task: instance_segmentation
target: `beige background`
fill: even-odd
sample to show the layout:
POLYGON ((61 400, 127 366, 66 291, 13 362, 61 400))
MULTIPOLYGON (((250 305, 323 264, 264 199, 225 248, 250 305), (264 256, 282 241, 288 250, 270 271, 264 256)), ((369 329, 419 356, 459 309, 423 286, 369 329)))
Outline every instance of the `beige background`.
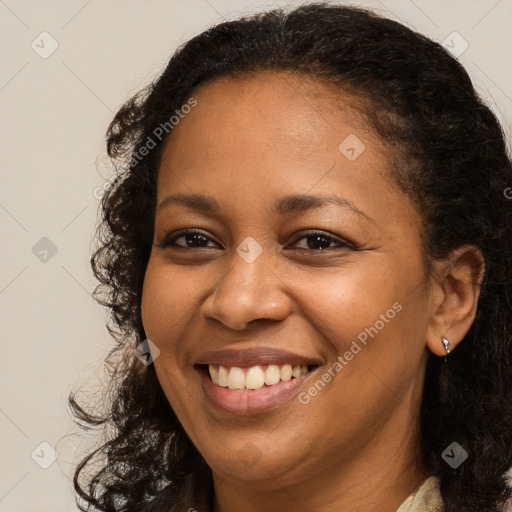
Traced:
MULTIPOLYGON (((55 512, 76 510, 71 481, 73 460, 89 441, 73 424, 67 414, 67 393, 101 372, 101 362, 113 343, 105 331, 105 312, 89 296, 95 284, 88 264, 103 177, 108 177, 108 169, 102 161, 105 130, 118 106, 160 72, 175 47, 211 24, 223 19, 277 5, 297 5, 301 2, 234 0, 100 0, 42 1, 0 0, 0 158, 1 171, 0 208, 1 243, 0 306, 2 343, 0 413, 0 512, 30 511, 55 512), (54 449, 59 458, 46 469, 40 467, 51 463, 54 449), (45 55, 57 44, 58 48, 49 56, 45 55)), ((469 46, 459 58, 474 78, 474 83, 499 114, 510 140, 512 112, 512 0, 384 0, 361 2, 441 42, 456 30, 455 50, 463 49, 465 40, 469 46)))

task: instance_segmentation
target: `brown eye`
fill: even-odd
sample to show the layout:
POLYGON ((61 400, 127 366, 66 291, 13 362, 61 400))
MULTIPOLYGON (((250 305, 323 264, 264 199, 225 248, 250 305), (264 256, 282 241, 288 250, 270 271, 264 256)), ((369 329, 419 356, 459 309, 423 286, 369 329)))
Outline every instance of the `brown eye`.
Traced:
MULTIPOLYGON (((182 249, 207 248, 212 246, 207 245, 209 241, 215 243, 205 232, 198 230, 183 230, 176 233, 167 235, 157 246, 162 249, 170 247, 182 249), (179 244, 175 242, 180 239, 184 239, 185 243, 179 244)), ((292 245, 296 245, 299 240, 307 240, 306 247, 298 248, 301 250, 324 251, 328 249, 343 248, 353 248, 351 245, 344 241, 334 237, 324 232, 311 232, 300 238, 292 245)))
MULTIPOLYGON (((353 248, 351 245, 344 241, 334 237, 324 232, 311 232, 300 238, 296 241, 294 245, 301 240, 307 240, 306 245, 306 249, 310 249, 316 251, 320 251, 328 249, 341 248, 353 248), (335 246, 331 246, 332 242, 336 244, 335 246)), ((298 250, 304 250, 303 248, 298 250)))
POLYGON ((212 239, 205 234, 205 232, 197 230, 182 230, 180 232, 166 236, 163 241, 156 245, 160 248, 174 247, 183 249, 192 248, 205 248, 207 243, 212 240, 212 239), (176 243, 177 240, 183 238, 185 241, 185 245, 176 243))

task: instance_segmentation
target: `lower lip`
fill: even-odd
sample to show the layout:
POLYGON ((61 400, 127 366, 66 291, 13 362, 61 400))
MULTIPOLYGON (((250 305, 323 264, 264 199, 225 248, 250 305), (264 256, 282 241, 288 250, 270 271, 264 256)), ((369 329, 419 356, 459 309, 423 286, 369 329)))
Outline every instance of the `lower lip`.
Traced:
POLYGON ((219 386, 213 383, 204 368, 197 370, 200 376, 201 384, 204 393, 210 402, 218 409, 224 412, 234 415, 250 415, 265 412, 275 408, 293 398, 304 384, 319 368, 316 368, 309 372, 298 377, 256 390, 230 390, 229 388, 219 386))

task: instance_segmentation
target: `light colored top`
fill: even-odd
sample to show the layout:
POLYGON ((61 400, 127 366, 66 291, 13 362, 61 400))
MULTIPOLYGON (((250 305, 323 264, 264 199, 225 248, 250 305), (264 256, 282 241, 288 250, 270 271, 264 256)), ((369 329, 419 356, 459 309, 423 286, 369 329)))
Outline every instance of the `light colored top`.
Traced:
POLYGON ((409 496, 402 504, 396 512, 443 512, 443 504, 439 488, 439 478, 432 476, 425 480, 418 490, 409 496))

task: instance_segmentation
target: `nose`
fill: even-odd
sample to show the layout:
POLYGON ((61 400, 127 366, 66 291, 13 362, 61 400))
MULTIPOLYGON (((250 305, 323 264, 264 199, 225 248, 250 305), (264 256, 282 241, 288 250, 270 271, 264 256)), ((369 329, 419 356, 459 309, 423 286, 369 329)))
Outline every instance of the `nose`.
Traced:
POLYGON ((271 262, 272 258, 268 250, 264 250, 254 261, 248 262, 235 251, 230 259, 225 261, 227 269, 221 270, 222 274, 216 284, 214 291, 203 303, 202 312, 203 318, 208 322, 216 321, 233 330, 244 330, 264 321, 282 321, 288 317, 292 309, 292 302, 285 282, 271 262))

